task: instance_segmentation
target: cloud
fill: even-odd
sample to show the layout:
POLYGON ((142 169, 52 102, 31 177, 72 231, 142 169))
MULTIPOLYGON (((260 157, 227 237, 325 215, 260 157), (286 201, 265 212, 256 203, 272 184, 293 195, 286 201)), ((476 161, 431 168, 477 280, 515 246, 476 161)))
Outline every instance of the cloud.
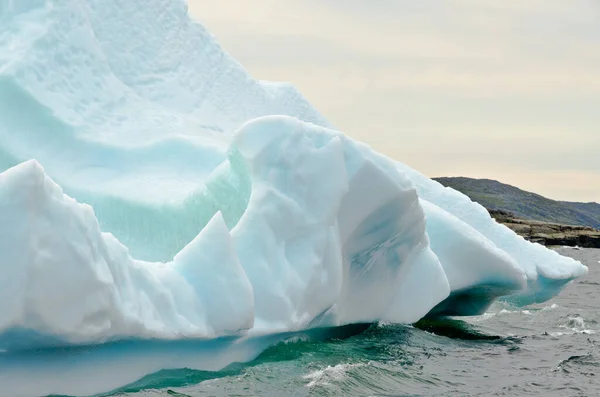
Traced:
MULTIPOLYGON (((592 0, 528 0, 508 2, 469 0, 372 0, 258 0, 251 2, 232 0, 189 0, 191 13, 208 26, 227 50, 258 78, 292 82, 339 128, 379 150, 426 173, 450 174, 459 162, 463 171, 482 169, 482 164, 490 164, 490 170, 513 163, 519 168, 515 175, 546 170, 586 173, 599 168, 595 151, 600 148, 600 114, 597 110, 600 94, 600 4, 592 0)), ((596 199, 600 202, 600 184, 596 183, 596 199)))
POLYGON ((190 4, 192 12, 208 23, 223 26, 217 32, 233 55, 261 77, 274 69, 287 70, 290 77, 300 73, 310 64, 314 69, 324 67, 335 75, 344 67, 350 70, 344 77, 358 80, 373 72, 381 77, 375 82, 393 89, 446 89, 472 96, 509 95, 577 95, 596 94, 600 89, 600 47, 596 38, 600 36, 600 24, 595 23, 600 13, 594 3, 580 2, 589 6, 568 5, 563 1, 540 2, 531 0, 509 5, 505 2, 440 1, 360 0, 338 0, 320 1, 262 0, 251 3, 226 0, 218 4, 229 3, 236 6, 215 6, 215 1, 193 0, 190 4), (213 5, 204 9, 203 4, 213 5))

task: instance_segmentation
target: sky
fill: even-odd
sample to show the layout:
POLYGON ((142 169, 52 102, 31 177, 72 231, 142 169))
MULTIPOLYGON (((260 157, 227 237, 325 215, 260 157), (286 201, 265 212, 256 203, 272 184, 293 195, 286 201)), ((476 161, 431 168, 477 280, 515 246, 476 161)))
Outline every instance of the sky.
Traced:
POLYGON ((495 179, 559 200, 600 202, 600 3, 596 0, 521 0, 517 1, 445 0, 188 0, 190 14, 207 27, 223 47, 257 79, 292 82, 317 109, 338 129, 383 153, 412 167, 429 176, 463 176, 495 179))

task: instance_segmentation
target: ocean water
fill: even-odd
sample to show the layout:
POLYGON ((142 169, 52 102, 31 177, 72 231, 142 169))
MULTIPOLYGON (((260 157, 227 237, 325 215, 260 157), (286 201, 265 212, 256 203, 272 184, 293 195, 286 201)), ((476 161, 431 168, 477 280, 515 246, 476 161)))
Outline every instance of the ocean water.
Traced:
POLYGON ((180 396, 477 396, 600 396, 600 301, 598 297, 600 285, 600 250, 559 248, 560 253, 579 259, 591 269, 589 275, 572 283, 557 297, 546 303, 518 309, 498 302, 483 316, 437 320, 424 320, 412 327, 384 324, 346 327, 327 340, 317 342, 298 338, 272 346, 252 362, 232 365, 219 372, 196 371, 187 369, 163 371, 153 374, 108 395, 139 397, 180 396))

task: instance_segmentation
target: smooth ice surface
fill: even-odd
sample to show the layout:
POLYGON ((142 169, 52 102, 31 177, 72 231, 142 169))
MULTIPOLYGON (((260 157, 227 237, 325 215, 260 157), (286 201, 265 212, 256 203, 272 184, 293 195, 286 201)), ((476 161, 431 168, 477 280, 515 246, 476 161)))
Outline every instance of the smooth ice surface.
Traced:
MULTIPOLYGON (((161 0, 19 0, 0 0, 0 303, 0 361, 6 368, 39 369, 45 365, 22 351, 66 345, 90 345, 121 340, 157 339, 169 341, 159 355, 153 348, 143 359, 152 364, 115 379, 117 383, 163 366, 172 368, 178 355, 163 354, 173 342, 187 340, 208 342, 219 337, 248 338, 253 354, 265 346, 255 338, 318 327, 377 321, 411 323, 429 314, 477 314, 499 296, 521 304, 548 300, 571 280, 588 272, 583 265, 521 238, 491 219, 484 209, 456 191, 445 188, 408 167, 379 154, 336 130, 288 83, 257 82, 223 50, 200 24, 189 19, 185 2, 161 0)), ((219 354, 218 366, 252 355, 229 353, 227 342, 219 354)), ((66 381, 49 376, 54 391, 80 393, 66 381)), ((118 355, 120 345, 110 345, 111 354, 118 355)), ((205 358, 189 366, 207 366, 205 358)))
POLYGON ((458 218, 427 201, 421 200, 427 219, 428 231, 432 249, 442 259, 444 270, 452 290, 461 290, 472 286, 485 284, 502 283, 512 290, 520 290, 525 287, 526 279, 524 272, 508 254, 498 248, 484 236, 458 218))
POLYGON ((449 301, 434 309, 432 314, 439 315, 473 315, 482 314, 496 298, 527 289, 527 279, 525 273, 513 259, 505 252, 496 247, 492 242, 476 230, 458 218, 433 204, 425 200, 421 200, 427 219, 427 228, 433 252, 440 258, 452 292, 449 301), (461 296, 461 300, 456 300, 457 294, 461 296), (473 304, 472 300, 479 301, 473 304))
POLYGON ((37 338, 28 339, 29 331, 57 337, 49 344, 96 343, 125 338, 147 338, 212 337, 251 328, 254 320, 252 287, 232 251, 231 238, 219 212, 209 223, 170 263, 150 263, 132 259, 126 248, 111 235, 101 232, 91 207, 77 202, 64 194, 58 185, 45 175, 39 163, 31 159, 0 174, 0 218, 3 225, 13 225, 1 229, 2 275, 0 279, 0 299, 11 304, 0 305, 0 330, 13 332, 14 338, 3 338, 0 349, 36 347, 37 338))
MULTIPOLYGON (((367 147, 351 140, 340 132, 304 123, 290 117, 268 117, 247 123, 234 137, 233 144, 246 160, 252 177, 253 189, 248 208, 232 232, 239 257, 254 287, 258 326, 276 324, 284 329, 306 326, 318 317, 319 325, 335 325, 375 321, 384 317, 400 321, 404 319, 394 307, 395 298, 402 275, 415 266, 442 282, 421 284, 412 299, 438 302, 446 297, 449 291, 445 276, 437 258, 421 251, 429 251, 424 216, 415 191, 409 181, 367 147)), ((431 307, 422 307, 419 316, 425 314, 431 307)))
MULTIPOLYGON (((408 176, 414 184, 421 198, 432 204, 429 208, 438 207, 451 214, 476 230, 490 242, 510 256, 527 277, 527 287, 513 296, 506 298, 522 304, 538 303, 548 300, 562 289, 567 283, 576 278, 587 274, 588 268, 572 258, 562 256, 555 251, 550 250, 539 244, 529 242, 522 237, 517 235, 508 228, 495 222, 484 207, 472 201, 466 196, 454 189, 445 187, 403 164, 397 163, 398 170, 408 176), (552 292, 548 294, 540 293, 549 284, 547 280, 554 280, 552 292)), ((428 226, 428 234, 435 234, 433 221, 428 226)))
MULTIPOLYGON (((80 204, 62 192, 35 160, 24 162, 0 174, 1 211, 3 223, 21 225, 19 230, 4 229, 3 251, 14 254, 5 259, 2 297, 13 303, 2 307, 0 329, 10 331, 12 336, 0 339, 3 349, 30 348, 40 344, 52 345, 97 343, 124 338, 209 338, 251 329, 255 332, 275 332, 380 320, 404 320, 401 311, 394 307, 399 284, 404 272, 427 273, 441 282, 422 284, 411 298, 436 303, 448 296, 449 288, 438 258, 429 252, 425 221, 416 193, 409 182, 393 168, 378 167, 376 154, 335 131, 279 116, 251 121, 237 132, 232 142, 242 159, 246 161, 253 187, 247 207, 230 234, 221 214, 217 212, 199 234, 167 263, 136 261, 112 235, 101 232, 91 206, 80 204), (57 338, 42 343, 39 334, 57 338), (368 196, 371 187, 381 194, 368 196)), ((431 306, 421 306, 414 319, 424 316, 431 306)))

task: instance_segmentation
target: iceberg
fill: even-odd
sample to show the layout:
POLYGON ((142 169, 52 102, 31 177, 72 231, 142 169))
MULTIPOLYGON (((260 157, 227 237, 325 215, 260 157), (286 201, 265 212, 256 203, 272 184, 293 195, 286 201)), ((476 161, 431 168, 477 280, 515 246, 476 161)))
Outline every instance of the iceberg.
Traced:
POLYGON ((491 218, 482 206, 337 131, 291 84, 256 81, 221 48, 201 24, 190 19, 183 1, 49 0, 0 0, 0 293, 0 367, 16 395, 100 393, 132 381, 152 371, 179 365, 216 370, 234 361, 249 360, 263 349, 293 333, 378 321, 413 323, 425 316, 482 314, 496 298, 521 305, 548 300, 573 279, 588 273, 586 266, 521 238, 491 218), (146 364, 121 372, 110 384, 61 382, 59 374, 41 376, 41 362, 27 352, 100 345, 87 361, 70 353, 47 360, 83 379, 82 368, 98 371, 98 365, 138 358, 146 364), (177 352, 182 343, 194 343, 204 357, 167 353, 170 341, 177 352), (49 389, 33 389, 23 381, 26 371, 38 373, 49 389), (166 344, 133 354, 130 343, 156 340, 166 344))

